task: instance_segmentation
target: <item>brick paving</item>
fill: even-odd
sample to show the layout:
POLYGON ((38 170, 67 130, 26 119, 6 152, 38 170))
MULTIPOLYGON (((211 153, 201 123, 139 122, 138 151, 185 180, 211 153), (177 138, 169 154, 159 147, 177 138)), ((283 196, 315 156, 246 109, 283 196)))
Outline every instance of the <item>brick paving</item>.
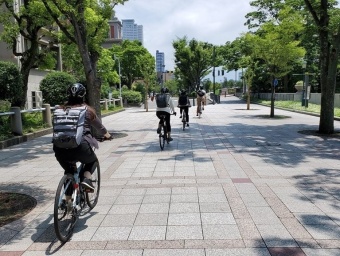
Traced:
MULTIPOLYGON (((37 206, 29 214, 18 220, 0 228, 0 256, 23 255, 63 255, 178 256, 221 256, 234 255, 277 256, 281 255, 302 256, 340 256, 340 159, 340 139, 335 137, 322 137, 300 133, 306 130, 318 130, 319 117, 275 109, 275 115, 282 118, 271 119, 263 117, 271 112, 268 107, 252 104, 250 110, 246 110, 246 104, 235 97, 221 97, 221 104, 207 105, 200 120, 194 115, 194 108, 190 108, 190 127, 183 132, 179 116, 172 116, 172 135, 174 140, 161 152, 156 131, 158 121, 155 115, 154 102, 150 102, 149 111, 145 112, 144 108, 129 108, 122 112, 102 118, 108 130, 128 135, 101 144, 96 152, 100 160, 102 181, 98 205, 79 219, 73 236, 69 242, 62 244, 55 237, 53 226, 53 199, 62 171, 54 157, 50 142, 50 134, 0 151, 0 190, 26 193, 37 199, 37 206)), ((335 129, 340 131, 340 121, 335 121, 335 129)))

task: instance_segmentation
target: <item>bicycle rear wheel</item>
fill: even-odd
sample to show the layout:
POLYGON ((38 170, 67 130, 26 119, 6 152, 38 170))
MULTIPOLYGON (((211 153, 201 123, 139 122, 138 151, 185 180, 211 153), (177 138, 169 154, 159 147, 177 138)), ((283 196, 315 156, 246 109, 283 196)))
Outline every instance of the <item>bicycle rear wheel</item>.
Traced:
POLYGON ((184 131, 186 123, 186 112, 183 110, 182 118, 183 130, 184 131))
POLYGON ((161 150, 165 149, 164 148, 166 137, 166 132, 164 127, 162 124, 159 136, 159 142, 161 150))
POLYGON ((93 209, 96 205, 98 201, 100 189, 100 168, 98 160, 93 166, 94 170, 91 176, 91 180, 94 187, 94 192, 92 193, 86 193, 86 201, 90 209, 93 209))
POLYGON ((68 209, 66 199, 66 191, 68 192, 67 194, 71 196, 73 193, 73 186, 75 183, 74 176, 70 175, 64 175, 60 181, 57 189, 55 198, 54 207, 54 227, 57 238, 62 242, 65 242, 69 240, 73 233, 74 225, 76 221, 76 217, 72 209, 68 209))

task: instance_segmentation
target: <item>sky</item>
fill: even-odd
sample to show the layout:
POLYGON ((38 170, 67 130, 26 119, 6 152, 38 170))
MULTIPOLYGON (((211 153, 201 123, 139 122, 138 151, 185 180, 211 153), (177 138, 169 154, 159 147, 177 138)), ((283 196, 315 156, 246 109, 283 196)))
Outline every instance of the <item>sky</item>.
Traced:
MULTIPOLYGON (((115 15, 119 20, 126 19, 134 19, 136 24, 143 25, 144 42, 144 46, 154 57, 157 51, 164 52, 165 58, 165 70, 174 70, 174 50, 172 44, 173 41, 185 36, 190 40, 194 38, 199 41, 207 42, 216 45, 223 45, 228 41, 232 41, 248 30, 244 24, 246 20, 245 15, 253 10, 249 4, 250 0, 130 0, 123 5, 119 5, 115 7, 115 15)), ((232 72, 225 76, 232 76, 234 80, 235 76, 232 72)))

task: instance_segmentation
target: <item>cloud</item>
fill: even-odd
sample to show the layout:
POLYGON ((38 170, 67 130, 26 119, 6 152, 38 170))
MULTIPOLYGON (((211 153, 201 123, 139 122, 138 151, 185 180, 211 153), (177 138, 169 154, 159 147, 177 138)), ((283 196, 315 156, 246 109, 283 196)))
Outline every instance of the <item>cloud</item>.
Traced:
POLYGON ((165 69, 172 70, 174 66, 174 51, 171 43, 178 38, 186 36, 190 40, 194 38, 200 41, 208 42, 217 45, 223 45, 228 41, 232 41, 248 30, 243 24, 246 22, 245 15, 252 10, 248 0, 227 1, 223 0, 173 0, 169 1, 157 0, 131 0, 122 5, 115 7, 116 17, 121 20, 124 19, 134 19, 138 25, 143 25, 144 37, 144 45, 154 57, 157 50, 165 53, 165 69))

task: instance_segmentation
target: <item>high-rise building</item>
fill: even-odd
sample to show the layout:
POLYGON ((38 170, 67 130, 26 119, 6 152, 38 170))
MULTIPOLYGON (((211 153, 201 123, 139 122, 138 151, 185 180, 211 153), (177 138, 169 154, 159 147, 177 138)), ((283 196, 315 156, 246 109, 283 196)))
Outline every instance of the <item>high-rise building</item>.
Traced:
POLYGON ((122 22, 122 36, 123 40, 137 40, 141 42, 143 46, 143 26, 141 25, 137 25, 134 20, 135 19, 123 19, 122 22))
POLYGON ((164 57, 164 53, 157 50, 156 53, 156 71, 159 72, 163 72, 165 71, 165 67, 164 62, 165 61, 164 57))

